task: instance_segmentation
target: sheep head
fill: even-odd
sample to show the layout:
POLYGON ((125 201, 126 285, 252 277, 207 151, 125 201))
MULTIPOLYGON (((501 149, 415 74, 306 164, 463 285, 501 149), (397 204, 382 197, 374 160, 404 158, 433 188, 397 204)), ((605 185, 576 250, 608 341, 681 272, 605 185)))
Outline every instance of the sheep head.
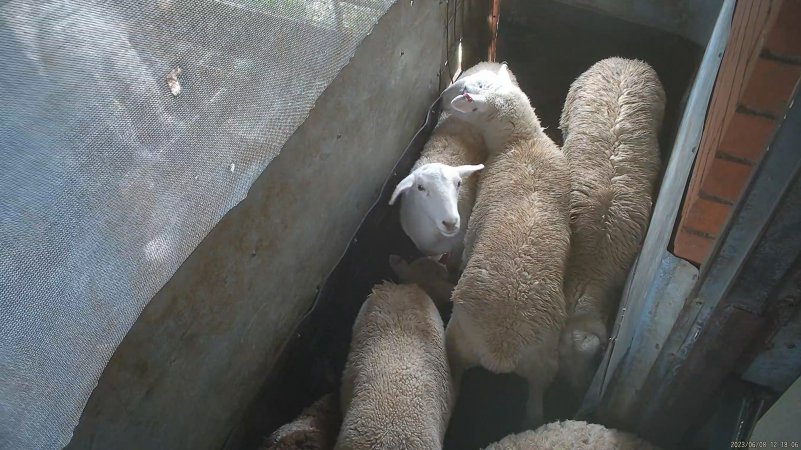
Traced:
POLYGON ((517 86, 512 75, 506 65, 501 65, 497 72, 482 71, 459 80, 446 90, 443 96, 452 99, 447 107, 448 112, 471 124, 483 133, 485 141, 491 153, 504 149, 509 140, 526 139, 536 136, 543 131, 526 94, 517 86))
POLYGON ((503 103, 507 97, 521 91, 514 83, 507 66, 503 64, 497 72, 483 71, 467 77, 454 84, 459 93, 452 98, 449 106, 452 111, 463 116, 485 115, 499 109, 503 108, 503 103))
POLYGON ((398 197, 404 193, 403 207, 423 221, 428 221, 428 225, 435 227, 443 236, 450 237, 456 235, 460 229, 460 218, 458 210, 458 199, 462 178, 466 177, 483 168, 483 164, 473 165, 451 166, 439 163, 431 163, 423 165, 412 172, 399 183, 392 194, 389 204, 394 204, 398 197))
POLYGON ((400 256, 396 255, 390 255, 389 260, 390 266, 397 276, 401 283, 413 283, 424 284, 429 280, 434 281, 449 282, 449 273, 445 266, 434 259, 426 257, 419 258, 409 263, 400 256))
POLYGON ((390 266, 397 276, 400 282, 404 284, 416 284, 426 292, 440 311, 441 314, 446 314, 451 299, 451 295, 455 285, 450 279, 450 275, 446 267, 434 259, 427 257, 422 257, 417 259, 410 263, 406 262, 403 258, 397 255, 390 255, 389 260, 390 266))

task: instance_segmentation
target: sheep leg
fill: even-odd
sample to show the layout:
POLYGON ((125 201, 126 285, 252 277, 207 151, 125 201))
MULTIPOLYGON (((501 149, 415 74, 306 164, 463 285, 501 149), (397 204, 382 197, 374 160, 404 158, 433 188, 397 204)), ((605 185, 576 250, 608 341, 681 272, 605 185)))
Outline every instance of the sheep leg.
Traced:
POLYGON ((590 383, 607 340, 606 328, 601 320, 593 315, 579 314, 570 318, 562 331, 560 338, 560 356, 559 373, 561 378, 568 382, 575 396, 582 397, 590 383))
POLYGON ((558 347, 555 341, 533 349, 521 360, 516 373, 528 380, 528 396, 526 406, 526 417, 523 424, 525 429, 535 429, 543 423, 543 402, 544 392, 554 379, 558 369, 558 347))
POLYGON ((525 429, 535 429, 543 423, 544 412, 543 414, 543 389, 537 382, 529 382, 528 390, 528 394, 526 406, 526 416, 523 425, 525 429))
POLYGON ((477 359, 474 355, 469 345, 469 340, 460 323, 458 315, 452 315, 451 319, 446 330, 446 349, 454 385, 456 396, 461 387, 462 376, 466 370, 477 365, 477 359))

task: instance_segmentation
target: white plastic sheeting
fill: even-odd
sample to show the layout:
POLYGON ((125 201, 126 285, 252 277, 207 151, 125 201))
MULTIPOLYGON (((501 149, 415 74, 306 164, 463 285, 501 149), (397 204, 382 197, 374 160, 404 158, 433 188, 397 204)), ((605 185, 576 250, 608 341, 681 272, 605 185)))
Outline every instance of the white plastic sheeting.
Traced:
POLYGON ((389 0, 255 0, 221 1, 199 0, 118 1, 84 0, 13 0, 0 4, 0 298, 0 449, 59 448, 67 444, 88 398, 108 360, 146 304, 223 215, 244 198, 250 186, 308 114, 317 99, 393 1, 389 0))

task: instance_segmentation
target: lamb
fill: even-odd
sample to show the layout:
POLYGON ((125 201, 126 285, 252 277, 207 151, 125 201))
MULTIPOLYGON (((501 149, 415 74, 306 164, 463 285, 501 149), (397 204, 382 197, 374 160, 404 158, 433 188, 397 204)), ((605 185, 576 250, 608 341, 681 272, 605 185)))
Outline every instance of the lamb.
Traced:
POLYGON ((450 87, 458 93, 450 104, 454 114, 468 121, 482 133, 490 154, 480 178, 476 200, 465 238, 465 268, 452 294, 453 309, 446 333, 447 348, 457 386, 462 372, 471 366, 480 365, 495 373, 517 373, 528 380, 527 427, 542 423, 542 394, 557 372, 559 335, 567 315, 563 291, 563 275, 568 256, 570 236, 569 211, 569 173, 567 163, 560 149, 544 132, 527 96, 511 80, 507 66, 493 76, 466 77, 450 87))
POLYGON ((410 263, 406 262, 403 258, 397 255, 390 255, 389 262, 392 269, 395 273, 401 283, 415 283, 425 291, 432 299, 443 317, 446 315, 455 283, 451 281, 451 277, 446 266, 430 258, 424 257, 419 258, 410 263))
POLYGON ((324 396, 302 411, 300 415, 292 422, 284 425, 271 434, 262 448, 266 450, 328 450, 332 448, 335 442, 341 420, 338 402, 335 394, 331 393, 324 396))
POLYGON ((544 449, 602 450, 659 450, 659 448, 631 434, 613 429, 609 429, 601 425, 569 420, 567 421, 550 423, 542 426, 536 430, 531 430, 508 436, 501 440, 488 446, 484 450, 521 450, 544 449))
MULTIPOLYGON (((465 122, 443 111, 437 125, 410 174, 398 184, 391 197, 389 204, 394 204, 398 197, 403 194, 401 206, 401 224, 404 231, 425 256, 451 255, 446 262, 452 269, 459 268, 461 251, 464 235, 475 198, 476 176, 471 175, 484 168, 483 163, 487 156, 486 147, 480 134, 465 122)), ((463 77, 484 72, 496 73, 503 64, 482 62, 465 71, 463 77)), ((444 104, 448 104, 452 97, 443 97, 444 104)))
POLYGON ((375 286, 361 308, 354 325, 350 351, 342 379, 341 395, 343 422, 335 449, 441 449, 453 401, 450 373, 446 355, 443 323, 432 301, 419 286, 411 284, 400 285, 387 282, 375 286))
POLYGON ((656 183, 660 168, 658 138, 665 107, 665 93, 655 71, 645 62, 618 58, 609 58, 596 63, 573 82, 568 93, 560 122, 564 140, 563 150, 570 166, 572 183, 571 192, 572 247, 565 283, 565 296, 571 315, 562 333, 560 345, 560 376, 580 398, 590 383, 605 344, 627 274, 637 255, 648 226, 656 183))

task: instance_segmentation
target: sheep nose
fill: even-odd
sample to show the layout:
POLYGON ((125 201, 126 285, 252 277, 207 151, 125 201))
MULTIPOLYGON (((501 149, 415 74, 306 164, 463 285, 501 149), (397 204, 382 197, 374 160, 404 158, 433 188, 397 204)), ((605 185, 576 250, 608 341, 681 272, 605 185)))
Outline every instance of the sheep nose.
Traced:
POLYGON ((442 223, 446 230, 451 231, 455 229, 457 225, 457 221, 455 220, 443 220, 442 223))

